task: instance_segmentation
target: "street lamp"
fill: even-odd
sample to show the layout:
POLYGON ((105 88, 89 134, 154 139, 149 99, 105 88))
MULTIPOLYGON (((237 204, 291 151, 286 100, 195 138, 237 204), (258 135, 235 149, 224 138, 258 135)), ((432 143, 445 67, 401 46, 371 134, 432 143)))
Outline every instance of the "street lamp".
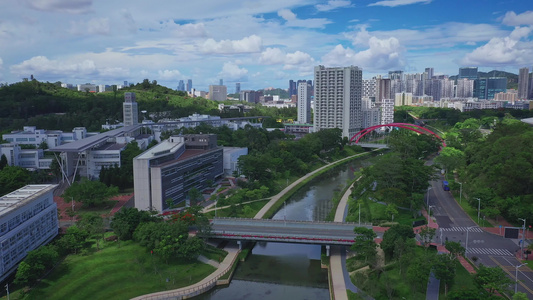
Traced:
POLYGON ((427 195, 426 206, 429 207, 429 192, 432 188, 433 187, 428 187, 427 191, 427 195))
POLYGON ((480 217, 480 198, 476 198, 477 201, 478 199, 478 222, 477 222, 479 225, 480 217))
POLYGON ((517 275, 518 277, 518 269, 523 266, 528 264, 529 263, 525 263, 515 266, 515 294, 517 293, 517 288, 518 280, 517 275))
POLYGON ((462 183, 461 182, 457 182, 460 184, 460 203, 462 203, 462 183))
POLYGON ((217 202, 219 201, 215 200, 215 219, 217 216, 217 202))
POLYGON ((469 232, 471 228, 479 227, 477 225, 473 226, 467 227, 467 233, 465 245, 465 256, 467 256, 468 248, 468 246, 469 232))
POLYGON ((434 207, 436 206, 430 205, 432 206, 428 206, 428 228, 430 224, 430 215, 431 207, 435 208, 434 207))
POLYGON ((522 240, 520 244, 521 252, 521 257, 523 260, 523 246, 525 242, 525 227, 526 219, 518 218, 519 220, 523 221, 522 234, 522 240))

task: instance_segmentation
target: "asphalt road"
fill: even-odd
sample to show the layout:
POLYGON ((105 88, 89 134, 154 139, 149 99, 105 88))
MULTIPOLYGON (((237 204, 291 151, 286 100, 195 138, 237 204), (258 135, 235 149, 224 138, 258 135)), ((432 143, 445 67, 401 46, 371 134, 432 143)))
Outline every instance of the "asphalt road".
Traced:
MULTIPOLYGON (((519 252, 520 248, 518 239, 507 239, 481 230, 476 224, 462 209, 453 197, 449 191, 443 191, 442 184, 443 177, 438 178, 440 179, 431 182, 431 188, 429 191, 429 205, 431 205, 431 211, 437 222, 439 229, 436 234, 436 242, 443 243, 448 240, 458 242, 467 249, 466 256, 470 258, 474 256, 478 258, 476 264, 481 264, 492 267, 497 266, 505 270, 509 277, 515 282, 515 266, 522 264, 515 257, 515 253, 519 252)), ((522 267, 518 273, 518 290, 527 294, 529 299, 533 299, 533 274, 528 268, 522 267)))

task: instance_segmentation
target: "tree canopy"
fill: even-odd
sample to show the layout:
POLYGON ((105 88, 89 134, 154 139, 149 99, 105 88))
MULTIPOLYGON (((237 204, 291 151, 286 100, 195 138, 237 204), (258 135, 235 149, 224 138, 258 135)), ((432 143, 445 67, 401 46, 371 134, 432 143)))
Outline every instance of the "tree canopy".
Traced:
POLYGON ((80 182, 75 182, 69 187, 65 191, 63 195, 64 200, 68 203, 72 201, 80 202, 89 206, 90 207, 94 206, 99 205, 107 201, 112 197, 118 194, 118 187, 108 187, 103 183, 99 181, 92 181, 84 177, 80 182))

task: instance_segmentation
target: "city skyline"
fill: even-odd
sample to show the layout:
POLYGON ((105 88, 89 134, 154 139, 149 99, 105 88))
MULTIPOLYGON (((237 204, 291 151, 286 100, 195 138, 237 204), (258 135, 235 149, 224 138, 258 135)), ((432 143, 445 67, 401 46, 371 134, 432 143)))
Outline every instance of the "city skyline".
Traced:
POLYGON ((426 67, 433 67, 436 75, 442 74, 457 75, 460 67, 478 67, 480 71, 503 70, 517 74, 519 69, 533 66, 533 5, 528 1, 485 1, 482 6, 477 2, 429 0, 340 0, 318 1, 311 0, 229 1, 202 1, 184 4, 167 1, 143 2, 134 0, 126 3, 115 1, 99 2, 91 0, 27 0, 5 5, 0 13, 0 82, 17 82, 32 75, 40 81, 71 83, 119 84, 125 80, 136 83, 148 78, 175 90, 180 80, 192 79, 196 89, 208 90, 209 85, 217 85, 221 78, 231 91, 238 81, 243 90, 277 87, 286 88, 289 79, 312 79, 314 66, 336 67, 353 65, 362 68, 365 79, 394 70, 402 70, 406 73, 422 73, 426 67))

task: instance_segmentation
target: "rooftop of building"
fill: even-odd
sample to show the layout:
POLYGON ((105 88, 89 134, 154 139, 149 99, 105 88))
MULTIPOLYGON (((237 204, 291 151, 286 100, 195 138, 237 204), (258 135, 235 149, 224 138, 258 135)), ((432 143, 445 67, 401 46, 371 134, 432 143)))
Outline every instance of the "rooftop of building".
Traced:
POLYGON ((0 216, 1 216, 9 212, 20 206, 24 205, 34 199, 46 193, 52 191, 58 186, 53 184, 36 184, 34 185, 26 185, 26 186, 0 197, 0 216))
POLYGON ((66 144, 60 145, 56 147, 50 148, 49 151, 60 152, 79 152, 84 151, 91 148, 96 147, 101 144, 106 142, 109 138, 122 136, 124 134, 133 132, 139 129, 142 125, 130 125, 101 133, 79 140, 74 141, 66 144))
POLYGON ((128 144, 122 143, 116 143, 108 142, 101 146, 94 149, 92 150, 122 150, 128 144))
POLYGON ((167 139, 137 156, 135 159, 144 159, 142 160, 150 159, 163 155, 165 155, 176 151, 181 147, 185 145, 185 143, 183 142, 172 142, 168 139, 167 139))

